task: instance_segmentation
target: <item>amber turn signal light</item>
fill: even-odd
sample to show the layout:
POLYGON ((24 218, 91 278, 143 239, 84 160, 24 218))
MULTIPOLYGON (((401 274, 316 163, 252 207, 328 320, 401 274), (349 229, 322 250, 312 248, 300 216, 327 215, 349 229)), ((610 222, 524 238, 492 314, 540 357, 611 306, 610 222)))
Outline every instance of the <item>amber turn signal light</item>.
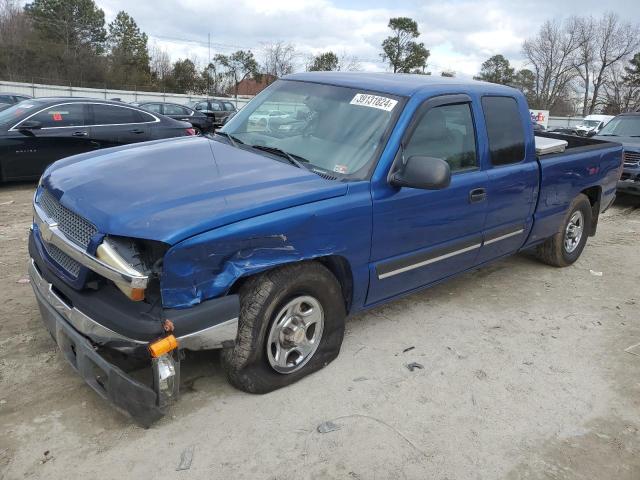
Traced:
POLYGON ((148 349, 150 353, 153 358, 157 358, 177 348, 178 346, 178 341, 174 335, 169 335, 153 342, 148 345, 148 349))

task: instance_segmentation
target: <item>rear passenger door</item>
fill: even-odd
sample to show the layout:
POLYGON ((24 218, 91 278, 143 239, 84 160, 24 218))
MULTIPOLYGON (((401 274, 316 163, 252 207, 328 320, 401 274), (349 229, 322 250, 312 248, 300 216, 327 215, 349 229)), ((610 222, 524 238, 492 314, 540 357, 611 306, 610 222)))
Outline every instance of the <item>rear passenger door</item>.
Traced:
POLYGON ((484 235, 484 243, 479 256, 480 263, 517 251, 523 244, 531 227, 537 196, 539 177, 539 168, 534 155, 527 155, 526 148, 527 143, 528 111, 512 96, 483 96, 481 100, 485 128, 488 141, 488 170, 487 212, 484 235))
POLYGON ((134 143, 149 140, 149 124, 144 120, 153 120, 154 117, 131 107, 109 104, 103 104, 95 103, 91 104, 92 112, 92 116, 91 137, 93 141, 98 142, 101 148, 105 148, 118 145, 134 143))
POLYGON ((487 175, 482 169, 474 125, 474 114, 471 99, 466 95, 446 95, 427 100, 417 111, 404 139, 396 161, 414 156, 424 156, 441 158, 449 163, 452 175, 450 186, 440 190, 429 190, 406 187, 398 188, 389 185, 373 192, 373 223, 370 283, 367 303, 371 304, 432 283, 474 266, 481 247, 486 208, 487 175))

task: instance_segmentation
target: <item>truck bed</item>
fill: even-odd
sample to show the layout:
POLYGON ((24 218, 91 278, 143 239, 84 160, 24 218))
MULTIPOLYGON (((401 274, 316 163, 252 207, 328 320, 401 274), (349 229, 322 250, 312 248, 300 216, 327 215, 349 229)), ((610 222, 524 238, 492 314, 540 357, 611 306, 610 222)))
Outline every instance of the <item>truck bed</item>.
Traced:
POLYGON ((577 151, 583 152, 602 149, 611 147, 613 145, 620 145, 618 143, 595 139, 588 137, 580 137, 571 135, 547 132, 535 132, 535 137, 541 137, 566 141, 568 144, 564 152, 538 156, 540 160, 547 160, 547 159, 557 155, 564 155, 568 153, 573 153, 577 151))
POLYGON ((597 201, 598 209, 595 214, 609 206, 615 197, 617 183, 620 176, 622 146, 617 143, 575 136, 544 132, 536 132, 536 136, 565 140, 568 144, 564 152, 538 156, 537 159, 540 166, 540 191, 534 219, 534 225, 526 246, 531 246, 554 234, 557 226, 562 224, 561 218, 567 210, 569 205, 578 194, 585 191, 597 201))

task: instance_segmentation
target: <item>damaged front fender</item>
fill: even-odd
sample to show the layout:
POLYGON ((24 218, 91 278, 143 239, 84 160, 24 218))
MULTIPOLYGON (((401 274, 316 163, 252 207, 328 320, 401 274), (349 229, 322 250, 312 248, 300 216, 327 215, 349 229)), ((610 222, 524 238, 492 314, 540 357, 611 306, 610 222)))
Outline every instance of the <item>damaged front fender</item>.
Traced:
POLYGON ((161 285, 163 304, 166 308, 185 308, 226 293, 238 279, 288 263, 335 255, 343 257, 348 261, 354 276, 354 295, 353 301, 363 301, 366 292, 371 229, 371 202, 368 185, 364 183, 352 184, 347 195, 286 209, 228 225, 193 237, 173 246, 165 256, 161 285), (365 276, 357 282, 355 276, 365 276))

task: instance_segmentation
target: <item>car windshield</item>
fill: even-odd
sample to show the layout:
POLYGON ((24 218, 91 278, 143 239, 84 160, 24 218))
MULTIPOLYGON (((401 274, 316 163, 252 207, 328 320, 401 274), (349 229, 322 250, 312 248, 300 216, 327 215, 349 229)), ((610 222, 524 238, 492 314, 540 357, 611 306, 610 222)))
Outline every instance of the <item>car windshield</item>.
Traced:
POLYGON ((596 120, 584 120, 582 123, 583 126, 593 127, 597 127, 599 125, 600 121, 596 120))
POLYGON ((380 149, 384 144, 396 116, 402 107, 400 97, 350 88, 296 81, 281 80, 276 82, 257 96, 225 125, 222 131, 242 143, 241 147, 256 146, 272 150, 276 149, 295 157, 308 167, 314 167, 354 178, 366 178, 380 149))
POLYGON ((36 102, 32 100, 25 100, 10 107, 4 110, 0 111, 0 125, 5 126, 12 126, 24 117, 27 112, 35 112, 40 105, 36 102))
POLYGON ((640 115, 634 115, 632 116, 620 116, 613 119, 600 131, 599 135, 623 136, 632 137, 640 137, 640 115))

